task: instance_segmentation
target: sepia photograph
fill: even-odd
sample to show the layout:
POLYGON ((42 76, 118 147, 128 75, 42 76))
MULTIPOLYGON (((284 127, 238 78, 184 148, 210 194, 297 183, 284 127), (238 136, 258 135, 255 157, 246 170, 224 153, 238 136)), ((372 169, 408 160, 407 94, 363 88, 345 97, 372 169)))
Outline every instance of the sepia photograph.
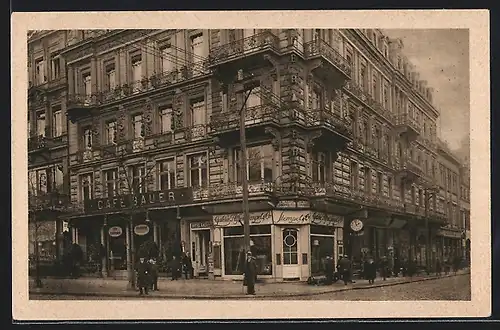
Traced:
MULTIPOLYGON (((242 29, 180 24, 179 28, 155 29, 139 22, 137 28, 99 28, 103 24, 71 27, 70 16, 65 27, 43 29, 27 28, 17 34, 25 35, 17 76, 27 75, 26 84, 16 83, 27 98, 17 100, 27 110, 13 113, 25 128, 12 139, 26 139, 14 149, 20 165, 13 165, 19 197, 24 198, 19 217, 13 217, 13 238, 24 236, 12 258, 24 268, 13 267, 13 277, 26 291, 23 304, 61 303, 65 306, 76 300, 130 305, 131 309, 159 304, 199 303, 197 310, 207 308, 206 302, 242 306, 277 302, 286 313, 285 300, 310 309, 317 302, 331 314, 327 304, 364 302, 405 303, 441 303, 441 310, 451 303, 472 303, 473 283, 482 282, 482 303, 489 307, 489 252, 472 252, 472 246, 489 249, 489 177, 489 143, 489 102, 479 110, 482 149, 471 147, 472 73, 472 34, 468 27, 366 26, 326 28, 323 24, 298 28, 251 27, 252 17, 242 29), (481 214, 471 210, 471 190, 475 195, 481 214), (474 159, 481 159, 480 174, 476 167, 471 175, 474 159)), ((72 310, 82 319, 84 311, 72 310)))

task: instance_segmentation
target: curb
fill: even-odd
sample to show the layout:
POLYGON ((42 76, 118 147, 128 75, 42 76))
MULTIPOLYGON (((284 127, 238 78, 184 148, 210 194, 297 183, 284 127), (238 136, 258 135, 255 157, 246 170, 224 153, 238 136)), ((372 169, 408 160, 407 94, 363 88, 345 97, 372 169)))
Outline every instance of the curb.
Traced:
MULTIPOLYGON (((325 290, 321 291, 285 294, 242 295, 187 295, 177 294, 155 295, 141 296, 148 299, 171 299, 202 300, 243 299, 275 298, 298 297, 320 295, 330 293, 342 292, 354 290, 362 290, 393 286, 411 283, 415 283, 446 278, 467 275, 471 273, 469 272, 452 275, 447 275, 436 277, 421 278, 413 280, 405 280, 400 282, 384 283, 366 286, 354 287, 348 287, 325 290)), ((63 293, 48 291, 38 291, 30 290, 28 294, 49 295, 64 295, 78 297, 118 297, 135 298, 139 297, 138 293, 127 292, 125 291, 113 293, 105 292, 101 293, 97 292, 63 293)))

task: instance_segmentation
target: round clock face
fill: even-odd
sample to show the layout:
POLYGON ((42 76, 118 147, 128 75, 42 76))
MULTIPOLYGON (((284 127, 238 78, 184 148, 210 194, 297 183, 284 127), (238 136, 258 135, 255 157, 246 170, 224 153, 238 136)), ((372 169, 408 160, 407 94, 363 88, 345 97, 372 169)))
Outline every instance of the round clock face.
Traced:
POLYGON ((363 223, 362 221, 358 219, 353 219, 355 220, 352 220, 350 225, 352 230, 356 232, 360 231, 363 227, 363 223))

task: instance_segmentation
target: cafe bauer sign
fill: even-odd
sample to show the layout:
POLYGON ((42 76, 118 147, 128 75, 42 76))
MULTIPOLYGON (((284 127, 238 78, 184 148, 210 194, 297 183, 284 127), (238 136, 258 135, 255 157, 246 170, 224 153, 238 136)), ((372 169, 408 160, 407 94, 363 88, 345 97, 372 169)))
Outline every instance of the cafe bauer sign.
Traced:
POLYGON ((193 195, 192 188, 187 187, 168 190, 150 192, 117 196, 109 198, 101 198, 88 200, 84 202, 84 207, 85 213, 104 213, 112 211, 116 211, 127 210, 137 208, 142 208, 168 206, 193 202, 193 195))

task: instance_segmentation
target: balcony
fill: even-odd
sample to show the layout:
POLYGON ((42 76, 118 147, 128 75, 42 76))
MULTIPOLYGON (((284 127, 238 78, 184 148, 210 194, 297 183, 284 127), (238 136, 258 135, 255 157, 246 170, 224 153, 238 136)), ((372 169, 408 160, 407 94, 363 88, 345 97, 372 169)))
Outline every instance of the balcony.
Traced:
POLYGON ((28 199, 28 203, 29 211, 45 211, 49 210, 56 211, 62 211, 67 207, 70 202, 70 197, 68 194, 60 193, 56 190, 55 191, 43 193, 39 193, 36 195, 29 193, 28 199))
MULTIPOLYGON (((251 136, 253 134, 265 134, 265 128, 271 126, 278 126, 280 123, 280 112, 281 104, 279 98, 274 94, 272 92, 261 87, 260 98, 261 96, 261 103, 262 104, 246 108, 245 115, 245 126, 247 135, 251 136)), ((210 130, 211 134, 220 137, 238 138, 241 117, 240 114, 240 105, 236 105, 228 111, 215 113, 211 115, 210 130)))
POLYGON ((409 114, 402 114, 395 117, 395 124, 394 122, 396 132, 401 135, 402 134, 406 134, 411 141, 414 141, 420 134, 421 128, 417 121, 409 116, 409 114))
POLYGON ((264 55, 269 54, 279 54, 279 38, 270 31, 267 30, 260 33, 219 46, 211 49, 208 62, 209 67, 212 68, 224 66, 224 72, 235 72, 242 67, 255 66, 262 62, 266 62, 264 55))
POLYGON ((419 134, 416 140, 419 144, 433 151, 436 151, 437 145, 437 143, 433 141, 429 138, 425 138, 424 136, 420 135, 419 134))
MULTIPOLYGON (((225 183, 212 184, 207 188, 193 188, 193 196, 195 201, 203 201, 226 200, 242 198, 242 194, 243 190, 241 184, 233 182, 225 183)), ((263 181, 261 182, 249 182, 248 187, 249 197, 265 196, 269 194, 272 189, 272 183, 263 181)))
POLYGON ((99 102, 99 96, 95 94, 91 95, 75 94, 71 94, 73 95, 68 95, 67 106, 67 115, 70 121, 74 123, 83 117, 90 115, 91 111, 97 107, 99 102))
POLYGON ((29 137, 28 142, 28 152, 34 152, 38 151, 47 150, 59 147, 66 146, 68 142, 67 135, 65 134, 55 137, 47 137, 42 135, 29 137))
POLYGON ((396 171, 398 176, 403 179, 408 183, 412 183, 421 178, 425 175, 421 167, 417 163, 412 160, 408 159, 403 160, 403 161, 396 165, 396 171))
POLYGON ((350 64, 338 51, 331 47, 328 43, 321 39, 317 39, 304 44, 304 56, 312 65, 316 75, 328 81, 335 86, 342 86, 346 81, 350 79, 352 69, 350 64))
POLYGON ((376 100, 353 81, 348 81, 344 86, 344 90, 359 100, 365 103, 369 107, 376 112, 381 116, 385 118, 391 122, 395 121, 394 115, 380 103, 376 100))

